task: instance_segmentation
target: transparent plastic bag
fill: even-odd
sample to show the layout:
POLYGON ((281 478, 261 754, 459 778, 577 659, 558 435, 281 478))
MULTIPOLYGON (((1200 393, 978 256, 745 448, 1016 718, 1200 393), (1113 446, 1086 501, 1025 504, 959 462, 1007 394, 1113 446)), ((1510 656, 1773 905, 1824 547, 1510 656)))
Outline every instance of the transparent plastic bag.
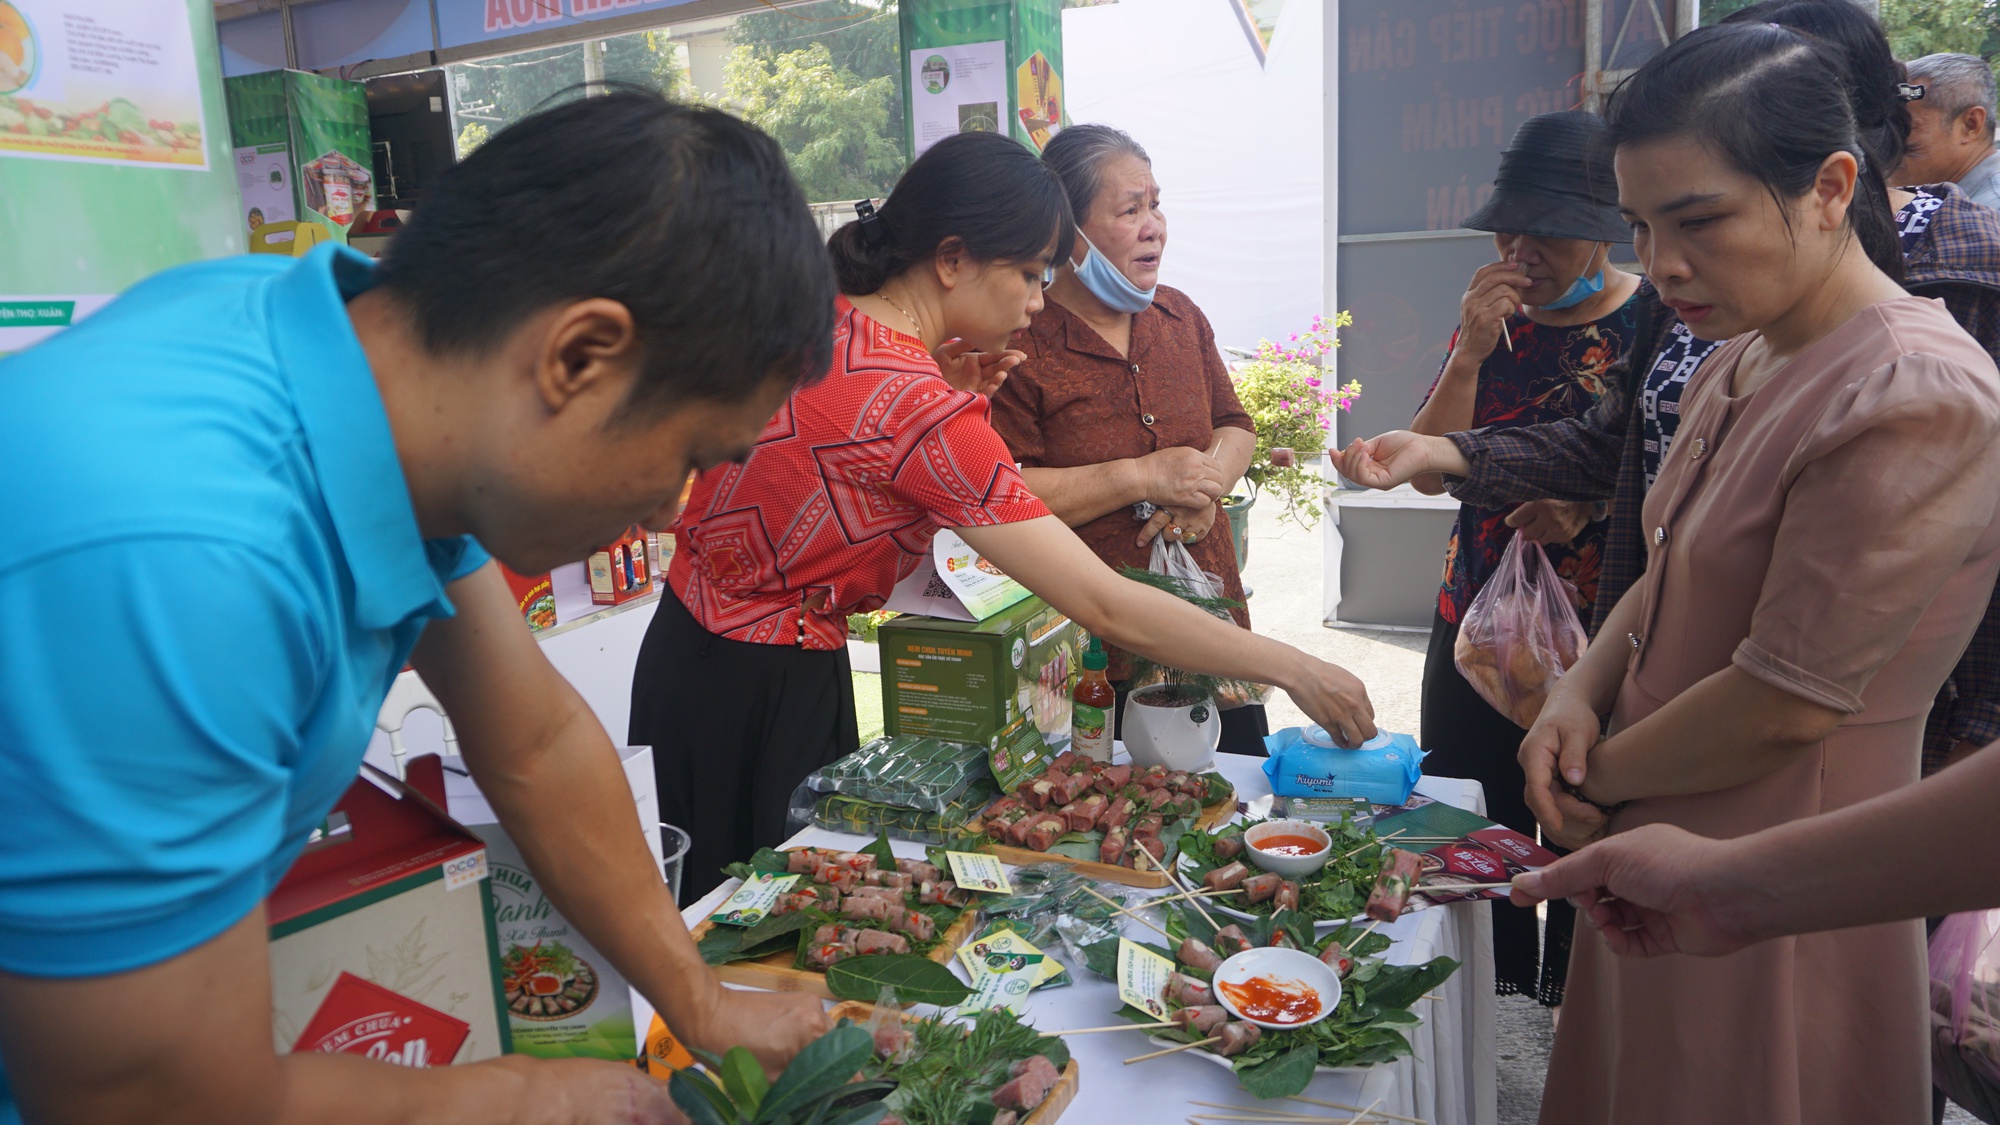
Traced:
POLYGON ((1512 537, 1496 569, 1463 615, 1454 652, 1455 666, 1484 700, 1523 729, 1532 726, 1555 683, 1582 655, 1587 639, 1575 608, 1572 587, 1558 575, 1541 546, 1518 534, 1512 537))
POLYGON ((1985 1122, 2000 1122, 2000 911, 1978 911, 1947 916, 1928 944, 1934 1082, 1952 1100, 1985 1122))

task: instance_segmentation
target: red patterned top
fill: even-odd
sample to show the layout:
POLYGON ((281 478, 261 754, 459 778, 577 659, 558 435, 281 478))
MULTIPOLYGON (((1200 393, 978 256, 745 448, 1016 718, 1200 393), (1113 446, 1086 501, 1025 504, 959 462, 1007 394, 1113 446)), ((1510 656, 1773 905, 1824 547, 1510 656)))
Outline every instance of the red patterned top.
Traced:
POLYGON ((747 462, 702 473, 675 528, 677 547, 667 578, 684 605, 709 631, 733 640, 831 650, 845 644, 847 615, 880 608, 896 584, 928 556, 937 529, 1016 523, 1051 514, 1027 487, 991 422, 987 398, 950 388, 920 340, 870 319, 841 298, 835 327, 833 363, 827 378, 794 394, 767 425, 747 462))

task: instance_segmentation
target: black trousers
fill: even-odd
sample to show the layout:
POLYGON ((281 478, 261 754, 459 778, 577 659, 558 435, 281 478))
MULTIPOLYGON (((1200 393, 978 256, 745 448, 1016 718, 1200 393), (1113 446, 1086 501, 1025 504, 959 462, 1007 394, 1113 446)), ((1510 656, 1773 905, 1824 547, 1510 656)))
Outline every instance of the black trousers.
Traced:
MULTIPOLYGON (((1484 785, 1488 818, 1535 838, 1539 827, 1524 798, 1526 780, 1516 755, 1526 732, 1486 703, 1456 669, 1453 654, 1459 628, 1436 614, 1426 657, 1422 687, 1420 744, 1429 754, 1422 767, 1427 775, 1476 779, 1484 785)), ((1563 899, 1547 903, 1545 931, 1533 908, 1516 907, 1502 900, 1492 906, 1497 992, 1502 995, 1525 994, 1550 1007, 1562 1003, 1574 923, 1574 909, 1563 899)))
MULTIPOLYGON (((1250 755, 1261 758, 1269 754, 1263 739, 1269 732, 1266 710, 1263 704, 1248 704, 1243 706, 1220 711, 1221 733, 1217 753, 1250 755)), ((1114 737, 1122 739, 1122 720, 1129 691, 1126 680, 1113 683, 1116 694, 1114 728, 1114 737)))
POLYGON ((629 744, 653 746, 661 816, 690 834, 691 848, 683 865, 682 904, 691 903, 723 881, 721 866, 748 858, 758 847, 777 846, 784 838, 791 794, 810 772, 859 748, 850 664, 845 649, 823 651, 735 641, 714 635, 694 619, 669 588, 664 590, 638 655, 632 688, 629 744))

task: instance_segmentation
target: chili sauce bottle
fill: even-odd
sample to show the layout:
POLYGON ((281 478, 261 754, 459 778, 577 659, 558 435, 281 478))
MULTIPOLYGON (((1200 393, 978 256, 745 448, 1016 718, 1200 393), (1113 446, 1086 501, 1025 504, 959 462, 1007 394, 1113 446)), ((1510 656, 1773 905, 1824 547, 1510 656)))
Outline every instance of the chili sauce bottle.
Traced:
POLYGON ((1112 718, 1116 695, 1106 676, 1108 657, 1099 640, 1093 636, 1081 659, 1083 671, 1073 691, 1072 750, 1085 757, 1108 763, 1112 757, 1114 731, 1112 718))

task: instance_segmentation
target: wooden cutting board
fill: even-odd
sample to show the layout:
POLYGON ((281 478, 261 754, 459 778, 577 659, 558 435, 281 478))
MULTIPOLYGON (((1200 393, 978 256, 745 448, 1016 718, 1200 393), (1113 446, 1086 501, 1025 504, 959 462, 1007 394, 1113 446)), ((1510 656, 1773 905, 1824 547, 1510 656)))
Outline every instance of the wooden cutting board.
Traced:
MULTIPOLYGON (((1042 1103, 1021 1121, 1019 1125, 1054 1125, 1080 1090, 1080 1065, 1072 1055, 1056 1086, 1052 1087, 1042 1103)), ((828 1013, 836 1022, 844 1017, 858 1024, 865 1024, 874 1015, 874 1006, 861 1002, 847 1001, 836 1004, 828 1013)), ((903 1018, 907 1021, 915 1019, 913 1015, 906 1013, 903 1018)))
MULTIPOLYGON (((1135 887, 1155 889, 1169 886, 1172 882, 1165 874, 1150 868, 1143 870, 1025 849, 1008 845, 992 844, 982 849, 1010 865, 1019 866, 1047 862, 1057 862, 1071 865, 1080 874, 1097 881, 1112 882, 1135 887)), ((1233 786, 1224 798, 1203 808, 1195 823, 1195 830, 1208 831, 1229 821, 1236 813, 1237 796, 1233 786)))

